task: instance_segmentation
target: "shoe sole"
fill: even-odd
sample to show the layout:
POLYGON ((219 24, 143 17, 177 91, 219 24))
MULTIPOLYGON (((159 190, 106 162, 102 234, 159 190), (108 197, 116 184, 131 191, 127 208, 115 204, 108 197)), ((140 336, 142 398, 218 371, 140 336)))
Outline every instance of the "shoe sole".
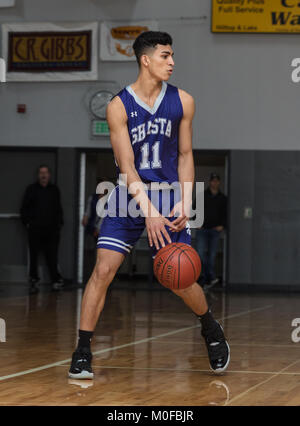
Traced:
POLYGON ((68 377, 74 379, 93 379, 94 377, 94 373, 91 373, 85 370, 81 371, 83 372, 77 374, 68 372, 68 377))

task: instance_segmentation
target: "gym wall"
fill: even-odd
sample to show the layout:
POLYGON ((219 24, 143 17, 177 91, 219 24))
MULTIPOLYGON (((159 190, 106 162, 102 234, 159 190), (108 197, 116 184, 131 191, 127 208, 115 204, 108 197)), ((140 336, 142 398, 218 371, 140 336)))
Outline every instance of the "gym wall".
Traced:
MULTIPOLYGON (((101 21, 106 20, 127 20, 156 19, 159 15, 159 28, 169 32, 173 35, 176 67, 170 82, 190 92, 195 97, 197 109, 194 127, 194 147, 202 149, 245 149, 298 150, 298 100, 300 88, 291 79, 291 59, 298 55, 299 35, 259 34, 212 34, 210 30, 210 0, 188 0, 184 1, 164 0, 58 0, 45 1, 35 0, 17 0, 15 9, 0 9, 0 23, 11 22, 101 21)), ((100 84, 96 82, 11 83, 0 86, 0 111, 1 145, 85 147, 107 146, 107 140, 91 141, 89 127, 89 115, 84 103, 85 94, 100 84), (16 113, 16 103, 27 103, 28 113, 24 116, 16 113)), ((135 62, 116 63, 99 61, 99 81, 116 81, 122 87, 135 79, 138 70, 135 62)))
MULTIPOLYGON (((190 92, 196 100, 196 114, 194 124, 194 147, 198 149, 230 151, 230 162, 228 171, 230 216, 228 279, 229 284, 274 284, 299 285, 300 277, 298 244, 299 224, 299 208, 295 193, 300 183, 298 120, 300 86, 291 81, 291 60, 299 55, 299 35, 261 34, 212 34, 210 30, 210 0, 188 0, 184 1, 166 0, 58 0, 45 1, 35 0, 17 0, 15 9, 0 9, 0 23, 11 22, 40 22, 118 20, 121 15, 123 20, 159 19, 159 27, 173 35, 176 67, 170 82, 190 92), (253 219, 245 219, 244 212, 245 207, 253 207, 253 219)), ((99 82, 8 83, 0 85, 0 145, 7 147, 57 147, 66 149, 72 159, 70 168, 58 168, 57 172, 62 183, 67 175, 71 190, 65 202, 66 208, 72 211, 74 203, 67 207, 67 200, 73 192, 71 178, 77 176, 75 148, 85 148, 110 147, 108 138, 92 139, 90 135, 90 118, 85 101, 88 92, 97 90, 102 81, 116 81, 121 88, 136 79, 138 68, 134 62, 115 63, 99 61, 99 82), (29 111, 24 115, 16 114, 17 103, 26 103, 29 111)), ((70 217, 70 228, 66 235, 72 241, 69 254, 76 250, 73 233, 76 223, 70 217)), ((75 259, 66 261, 69 276, 73 275, 75 259)), ((64 163, 69 156, 64 154, 64 163)))

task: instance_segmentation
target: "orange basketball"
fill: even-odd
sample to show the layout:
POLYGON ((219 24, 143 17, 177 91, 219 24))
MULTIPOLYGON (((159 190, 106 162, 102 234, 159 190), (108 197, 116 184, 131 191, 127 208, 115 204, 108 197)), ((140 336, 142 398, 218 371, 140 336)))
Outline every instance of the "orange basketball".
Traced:
POLYGON ((164 286, 171 289, 183 289, 189 287, 199 278, 201 270, 201 263, 200 258, 195 250, 189 245, 182 243, 171 243, 159 250, 154 260, 154 273, 159 282, 164 286))

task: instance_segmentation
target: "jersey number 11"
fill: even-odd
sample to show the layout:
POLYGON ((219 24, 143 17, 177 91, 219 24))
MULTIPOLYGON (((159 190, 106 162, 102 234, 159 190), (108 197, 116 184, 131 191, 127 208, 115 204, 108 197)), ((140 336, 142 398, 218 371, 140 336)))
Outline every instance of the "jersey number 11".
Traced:
POLYGON ((143 144, 141 148, 142 158, 140 165, 140 169, 144 169, 143 170, 152 168, 153 169, 161 168, 162 167, 160 158, 159 157, 159 151, 160 141, 156 141, 152 146, 152 150, 153 154, 151 163, 150 164, 149 157, 149 144, 148 142, 143 144))

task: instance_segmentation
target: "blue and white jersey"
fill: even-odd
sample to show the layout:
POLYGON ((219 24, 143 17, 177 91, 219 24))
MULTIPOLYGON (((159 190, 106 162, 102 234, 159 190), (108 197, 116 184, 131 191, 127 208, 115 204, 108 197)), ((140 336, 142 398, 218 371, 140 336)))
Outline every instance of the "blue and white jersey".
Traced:
POLYGON ((146 183, 153 182, 166 182, 170 183, 178 181, 178 145, 179 125, 183 115, 183 108, 178 92, 178 88, 165 82, 162 82, 162 88, 152 108, 142 101, 129 85, 117 94, 124 104, 128 118, 128 130, 135 158, 135 167, 142 181, 146 183))

